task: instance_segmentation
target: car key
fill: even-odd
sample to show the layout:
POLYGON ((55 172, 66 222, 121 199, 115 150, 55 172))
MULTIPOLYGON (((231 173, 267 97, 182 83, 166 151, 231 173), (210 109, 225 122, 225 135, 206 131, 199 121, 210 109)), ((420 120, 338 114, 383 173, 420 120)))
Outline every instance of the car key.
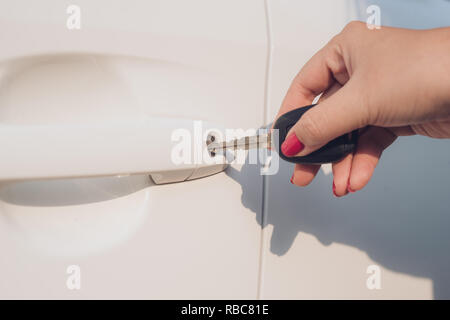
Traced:
MULTIPOLYGON (((281 158, 289 162, 307 164, 320 164, 337 162, 355 150, 358 136, 357 130, 341 136, 329 142, 319 149, 305 156, 289 157, 285 156, 281 151, 281 145, 285 139, 287 134, 304 113, 315 106, 315 104, 293 110, 282 115, 278 118, 273 127, 274 130, 278 130, 278 138, 274 139, 273 143, 281 158)), ((267 148, 272 146, 272 133, 265 133, 264 134, 253 136, 249 136, 226 142, 220 142, 210 141, 207 143, 209 151, 214 154, 221 150, 233 149, 234 150, 242 149, 246 150, 256 148, 267 148)))

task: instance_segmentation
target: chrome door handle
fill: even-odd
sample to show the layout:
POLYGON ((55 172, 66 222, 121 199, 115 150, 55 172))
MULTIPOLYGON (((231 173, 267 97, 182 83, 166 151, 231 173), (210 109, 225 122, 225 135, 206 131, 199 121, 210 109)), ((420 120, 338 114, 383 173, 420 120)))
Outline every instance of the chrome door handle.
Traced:
MULTIPOLYGON (((226 164, 216 161, 202 163, 194 160, 183 163, 177 163, 173 161, 173 152, 174 142, 171 138, 173 131, 181 127, 191 131, 195 121, 185 119, 167 118, 155 118, 147 117, 132 121, 107 121, 97 124, 26 125, 0 124, 0 180, 17 180, 120 175, 149 173, 157 184, 187 180, 212 174, 224 170, 226 164)), ((200 146, 193 141, 186 151, 194 155, 197 147, 206 148, 206 142, 200 146)), ((212 127, 203 122, 205 128, 212 127)))

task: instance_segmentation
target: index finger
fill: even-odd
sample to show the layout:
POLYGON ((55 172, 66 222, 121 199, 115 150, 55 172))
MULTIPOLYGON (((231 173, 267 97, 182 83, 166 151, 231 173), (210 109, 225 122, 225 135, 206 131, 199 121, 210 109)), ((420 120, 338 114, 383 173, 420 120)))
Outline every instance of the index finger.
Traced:
MULTIPOLYGON (((336 78, 333 74, 341 74, 345 73, 345 66, 338 51, 329 42, 325 47, 318 51, 303 67, 296 76, 292 82, 283 101, 276 118, 287 112, 300 107, 311 104, 315 97, 330 87, 334 83, 336 78)), ((341 78, 345 81, 347 77, 338 77, 341 78)))

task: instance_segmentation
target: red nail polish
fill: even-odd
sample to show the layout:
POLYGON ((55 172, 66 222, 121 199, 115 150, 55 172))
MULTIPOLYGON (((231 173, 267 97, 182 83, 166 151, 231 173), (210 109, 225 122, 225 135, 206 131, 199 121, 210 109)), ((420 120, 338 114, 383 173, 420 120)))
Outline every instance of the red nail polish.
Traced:
POLYGON ((333 192, 333 193, 335 197, 339 197, 336 193, 336 187, 334 181, 333 182, 332 188, 333 192))
POLYGON ((290 180, 291 184, 295 184, 293 182, 294 175, 293 174, 290 180))
POLYGON ((296 133, 291 133, 285 140, 282 145, 281 148, 282 153, 287 156, 293 156, 298 153, 302 150, 304 149, 304 145, 300 141, 295 134, 296 133))

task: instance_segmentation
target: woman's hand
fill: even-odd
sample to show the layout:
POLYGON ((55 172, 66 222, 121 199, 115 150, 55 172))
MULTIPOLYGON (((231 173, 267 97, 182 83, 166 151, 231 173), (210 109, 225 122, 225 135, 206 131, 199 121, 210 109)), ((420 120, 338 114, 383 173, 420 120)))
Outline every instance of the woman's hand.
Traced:
MULTIPOLYGON (((294 79, 281 106, 278 116, 293 109, 310 104, 317 95, 323 93, 317 106, 307 111, 291 130, 282 146, 282 152, 288 156, 303 156, 319 148, 332 139, 356 129, 361 129, 356 151, 333 165, 333 191, 336 196, 342 196, 361 189, 369 182, 383 150, 393 143, 398 136, 404 135, 421 134, 435 138, 450 138, 450 28, 427 30, 413 30, 383 27, 379 30, 370 30, 362 22, 351 22, 323 48, 310 59, 294 79)), ((309 185, 321 166, 296 164, 291 183, 301 186, 309 185)), ((411 149, 411 153, 421 151, 411 149)))

